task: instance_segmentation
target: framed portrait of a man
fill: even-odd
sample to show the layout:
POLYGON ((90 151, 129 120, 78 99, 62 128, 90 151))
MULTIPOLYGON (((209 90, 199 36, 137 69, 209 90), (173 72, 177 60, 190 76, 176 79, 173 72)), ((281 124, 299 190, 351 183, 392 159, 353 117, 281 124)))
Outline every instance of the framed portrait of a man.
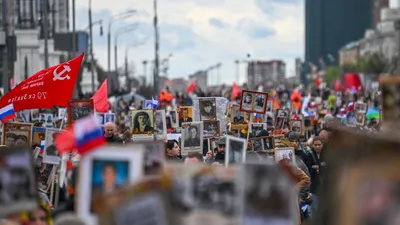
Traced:
POLYGON ((246 155, 247 141, 246 139, 230 136, 226 136, 225 165, 226 166, 234 164, 244 163, 245 161, 246 155))
POLYGON ((136 111, 132 111, 132 123, 133 133, 136 134, 152 134, 154 131, 154 111, 152 110, 134 110, 136 111))
POLYGON ((77 195, 77 207, 76 209, 77 215, 89 224, 98 224, 98 220, 97 216, 93 211, 93 202, 94 198, 110 194, 121 189, 122 188, 133 183, 143 176, 143 156, 145 148, 143 144, 133 144, 128 147, 113 147, 108 146, 88 153, 80 160, 79 181, 79 185, 77 195))
POLYGON ((193 122, 189 123, 182 123, 182 143, 181 147, 182 151, 182 155, 187 155, 189 151, 190 152, 194 152, 193 151, 201 153, 203 152, 203 122, 193 122))
POLYGON ((77 120, 88 116, 93 113, 94 113, 94 106, 93 99, 85 99, 83 100, 70 100, 68 103, 68 123, 69 125, 73 124, 73 122, 77 120))
POLYGON ((303 120, 297 119, 299 120, 291 120, 290 123, 290 127, 291 131, 298 133, 300 136, 304 135, 304 127, 303 120))
POLYGON ((179 126, 179 116, 176 110, 171 110, 170 113, 171 123, 171 127, 176 128, 180 127, 179 126))
POLYGON ((18 147, 31 146, 32 144, 32 132, 33 124, 23 123, 19 123, 7 122, 3 124, 3 130, 2 135, 3 133, 3 138, 2 142, 3 144, 8 146, 9 147, 20 146, 18 147))
POLYGON ((214 98, 200 98, 199 101, 199 105, 200 119, 201 121, 208 120, 216 120, 216 99, 214 98))
POLYGON ((255 137, 257 137, 261 132, 262 131, 267 129, 267 127, 265 123, 250 123, 249 126, 249 133, 253 135, 255 137))
POLYGON ((357 126, 362 126, 360 127, 364 126, 366 116, 365 118, 365 112, 359 111, 361 112, 357 112, 357 126))
POLYGON ((204 137, 216 137, 220 136, 220 126, 219 122, 221 122, 216 120, 214 121, 203 121, 204 133, 204 137))
POLYGON ((41 145, 41 141, 44 141, 46 137, 46 128, 42 127, 33 127, 32 130, 32 144, 36 144, 40 146, 41 145))
POLYGON ((242 111, 240 111, 240 106, 236 105, 233 105, 231 108, 231 114, 230 119, 231 117, 231 123, 234 124, 241 124, 245 123, 246 113, 242 111))
POLYGON ((180 107, 179 110, 179 127, 182 127, 182 123, 188 123, 193 122, 193 109, 190 105, 190 107, 180 107))
POLYGON ((108 123, 115 123, 115 119, 116 115, 113 113, 106 113, 104 119, 106 120, 103 122, 108 123))
POLYGON ((156 138, 158 140, 163 140, 167 139, 167 128, 166 121, 165 110, 157 110, 155 114, 155 127, 154 125, 156 138))
POLYGON ((264 149, 264 142, 262 138, 252 138, 254 139, 250 139, 250 141, 252 145, 252 150, 255 151, 263 151, 264 149))

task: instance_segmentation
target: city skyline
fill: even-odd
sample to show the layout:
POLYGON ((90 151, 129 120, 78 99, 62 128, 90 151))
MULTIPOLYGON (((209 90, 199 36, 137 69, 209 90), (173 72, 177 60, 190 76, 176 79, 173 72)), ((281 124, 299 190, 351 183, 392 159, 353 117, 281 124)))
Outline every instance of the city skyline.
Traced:
MULTIPOLYGON (((171 52, 169 78, 185 77, 199 70, 205 69, 217 63, 223 63, 219 73, 224 77, 223 82, 229 84, 236 80, 235 60, 247 60, 247 54, 251 55, 250 59, 261 60, 283 59, 287 65, 287 76, 293 76, 295 57, 304 57, 304 0, 267 1, 257 0, 245 3, 236 0, 236 4, 226 0, 159 0, 160 41, 160 58, 166 58, 171 52)), ((115 4, 111 1, 97 0, 92 2, 93 21, 103 20, 104 35, 100 38, 98 26, 94 27, 94 54, 103 68, 107 70, 107 41, 108 23, 111 16, 129 9, 134 9, 138 11, 137 15, 127 20, 113 24, 113 35, 117 28, 138 21, 139 25, 136 31, 120 36, 118 43, 119 67, 123 64, 126 46, 139 41, 145 37, 149 37, 146 43, 129 51, 129 61, 134 61, 137 73, 142 74, 142 61, 154 59, 153 18, 153 1, 135 0, 122 0, 115 4)), ((76 1, 76 11, 77 17, 76 30, 84 30, 88 25, 88 1, 76 1)), ((241 82, 245 80, 246 67, 243 63, 240 68, 241 82)))

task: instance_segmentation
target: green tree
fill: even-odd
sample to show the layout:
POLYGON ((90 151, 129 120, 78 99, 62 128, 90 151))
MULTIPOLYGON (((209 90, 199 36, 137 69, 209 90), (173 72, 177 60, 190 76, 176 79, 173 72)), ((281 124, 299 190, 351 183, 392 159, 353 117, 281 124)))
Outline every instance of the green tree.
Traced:
POLYGON ((362 72, 368 74, 374 75, 378 75, 382 73, 385 73, 388 68, 389 64, 388 59, 387 61, 384 57, 377 53, 375 53, 370 55, 360 56, 357 61, 357 68, 359 72, 362 72))
POLYGON ((338 66, 329 66, 326 71, 326 80, 327 84, 331 85, 332 84, 338 79, 340 79, 341 75, 342 72, 340 67, 338 66))

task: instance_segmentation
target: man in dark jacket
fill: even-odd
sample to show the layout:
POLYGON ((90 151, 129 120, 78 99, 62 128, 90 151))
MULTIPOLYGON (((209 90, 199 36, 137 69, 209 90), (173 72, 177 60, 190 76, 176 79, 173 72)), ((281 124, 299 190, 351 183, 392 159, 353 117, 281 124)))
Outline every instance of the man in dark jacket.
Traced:
POLYGON ((318 193, 319 185, 321 184, 322 180, 321 165, 321 161, 320 159, 323 146, 324 145, 322 139, 319 137, 314 137, 312 141, 312 147, 311 151, 312 161, 312 170, 310 171, 311 175, 311 180, 312 182, 310 188, 310 192, 311 192, 309 196, 312 198, 312 206, 311 204, 312 212, 315 213, 316 212, 318 205, 318 193))
POLYGON ((104 125, 104 136, 106 139, 108 143, 122 143, 122 139, 119 137, 115 135, 116 127, 114 123, 109 122, 104 125))
POLYGON ((226 141, 226 137, 221 137, 217 142, 218 149, 217 153, 216 153, 214 158, 212 158, 212 156, 208 154, 207 153, 206 159, 207 161, 212 163, 212 165, 224 165, 225 161, 225 153, 226 141))
MULTIPOLYGON (((308 172, 310 172, 312 168, 312 163, 310 154, 300 146, 299 135, 295 132, 290 132, 288 136, 288 138, 291 143, 295 153, 296 158, 299 159, 304 162, 308 170, 308 172)), ((305 171, 304 171, 304 172, 308 173, 305 171)))

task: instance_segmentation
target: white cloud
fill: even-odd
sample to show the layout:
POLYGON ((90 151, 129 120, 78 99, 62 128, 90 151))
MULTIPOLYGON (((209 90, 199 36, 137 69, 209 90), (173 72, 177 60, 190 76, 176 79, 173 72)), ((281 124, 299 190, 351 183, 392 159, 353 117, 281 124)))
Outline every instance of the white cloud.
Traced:
MULTIPOLYGON (((220 73, 222 77, 221 81, 228 83, 234 82, 236 74, 234 60, 239 59, 245 59, 248 52, 254 59, 283 59, 287 64, 288 72, 293 71, 295 57, 303 57, 304 29, 303 8, 302 4, 273 4, 273 13, 265 14, 253 1, 227 0, 212 1, 208 0, 158 0, 160 26, 166 27, 165 32, 160 32, 161 39, 169 43, 161 46, 160 56, 164 57, 171 53, 175 56, 171 57, 169 77, 179 77, 186 76, 200 69, 204 69, 219 62, 223 64, 220 73), (256 24, 265 26, 274 31, 274 35, 259 39, 254 39, 243 30, 236 29, 238 22, 246 17, 256 24), (216 18, 224 24, 224 29, 219 29, 209 24, 210 18, 216 18), (172 51, 182 43, 189 47, 172 51), (193 40, 195 45, 190 45, 193 40)), ((147 12, 149 16, 141 15, 132 18, 131 21, 139 21, 146 24, 143 29, 148 29, 144 32, 139 27, 138 32, 152 35, 152 29, 153 1, 147 0, 119 0, 117 5, 115 1, 103 0, 93 0, 92 6, 94 15, 107 11, 111 14, 116 14, 133 8, 141 12, 147 12)), ((138 71, 141 75, 143 70, 141 64, 142 60, 151 60, 154 56, 154 50, 153 37, 151 36, 147 43, 139 47, 130 49, 129 59, 135 62, 138 71)), ((103 67, 107 69, 107 50, 105 38, 100 42, 96 36, 95 47, 95 53, 103 67)), ((120 38, 121 42, 118 53, 119 63, 122 66, 125 55, 125 43, 135 42, 133 33, 120 38)), ((77 1, 77 9, 87 9, 87 1, 77 1)), ((104 31, 107 32, 107 25, 110 18, 93 18, 93 20, 103 19, 104 31)), ((245 74, 245 66, 242 64, 240 72, 243 83, 245 74)), ((84 18, 77 18, 77 27, 81 26, 79 21, 87 21, 87 14, 84 18)), ((216 78, 208 78, 215 82, 216 78)))

